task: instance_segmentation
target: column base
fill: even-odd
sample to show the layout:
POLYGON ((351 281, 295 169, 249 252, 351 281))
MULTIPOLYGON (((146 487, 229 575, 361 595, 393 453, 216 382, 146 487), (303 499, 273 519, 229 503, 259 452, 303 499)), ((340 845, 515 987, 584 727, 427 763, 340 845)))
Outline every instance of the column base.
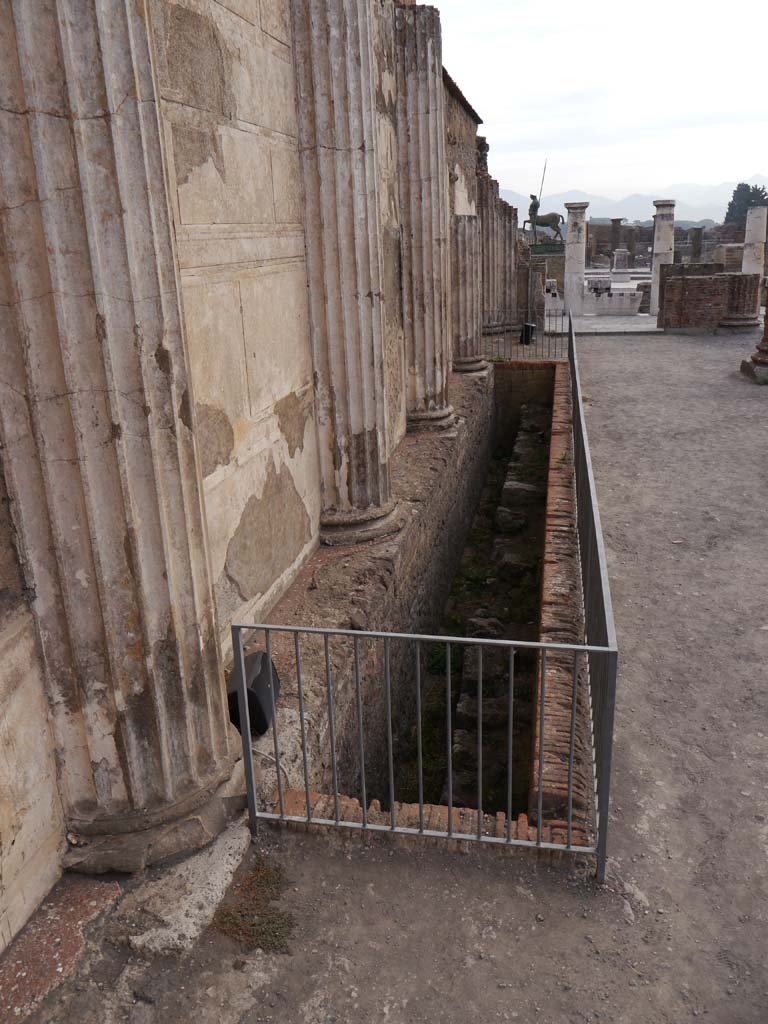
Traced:
POLYGON ((768 363, 764 364, 749 359, 741 362, 741 373, 748 377, 756 383, 768 385, 768 363))
POLYGON ((321 517, 321 543, 330 546, 358 544, 376 540, 399 531, 402 526, 402 520, 396 502, 392 501, 383 506, 375 506, 367 509, 344 512, 324 512, 321 517))
POLYGON ((408 413, 407 418, 407 430, 412 433, 438 431, 449 429, 455 425, 455 417, 453 407, 449 405, 439 409, 408 413))
POLYGON ((231 777, 225 782, 201 805, 177 819, 153 825, 145 829, 108 835, 83 835, 69 831, 67 835, 70 844, 62 863, 64 869, 86 874, 101 874, 109 872, 136 873, 153 864, 179 854, 190 853, 209 844, 246 806, 245 784, 242 759, 236 765, 231 777))
POLYGON ((454 372, 461 373, 481 372, 487 369, 489 364, 484 358, 478 355, 478 356, 465 357, 454 359, 452 368, 454 372))
POLYGON ((759 326, 759 317, 755 314, 736 314, 724 316, 718 324, 718 328, 733 332, 746 331, 750 331, 759 326))

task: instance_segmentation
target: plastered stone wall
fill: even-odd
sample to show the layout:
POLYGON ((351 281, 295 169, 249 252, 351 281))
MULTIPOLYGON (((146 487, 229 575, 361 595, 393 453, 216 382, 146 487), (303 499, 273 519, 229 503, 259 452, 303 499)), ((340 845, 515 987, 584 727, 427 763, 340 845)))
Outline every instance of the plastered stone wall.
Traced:
POLYGON ((467 105, 457 93, 457 88, 447 74, 444 78, 444 108, 446 139, 446 155, 449 177, 449 215, 468 216, 477 215, 477 126, 480 122, 469 110, 467 105))
POLYGON ((0 952, 9 943, 59 875, 61 858, 65 845, 63 816, 57 788, 53 745, 45 696, 42 665, 37 644, 34 619, 28 603, 30 597, 15 548, 10 511, 2 463, 0 458, 0 663, 3 667, 0 673, 0 897, 0 952))
POLYGON ((209 545, 218 614, 225 645, 230 621, 254 619, 283 592, 318 541, 320 503, 302 207, 289 4, 286 0, 184 0, 179 3, 153 0, 152 23, 183 304, 196 408, 197 445, 202 469, 209 545))

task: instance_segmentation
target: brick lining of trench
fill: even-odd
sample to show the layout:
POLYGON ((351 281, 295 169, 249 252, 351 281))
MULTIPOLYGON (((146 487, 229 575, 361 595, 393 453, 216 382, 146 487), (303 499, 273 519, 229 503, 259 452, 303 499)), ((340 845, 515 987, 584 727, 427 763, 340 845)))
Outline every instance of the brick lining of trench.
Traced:
MULTIPOLYGON (((570 371, 568 364, 558 363, 555 368, 552 427, 548 476, 540 622, 540 640, 544 642, 581 644, 584 636, 582 590, 576 524, 576 503, 570 371)), ((573 677, 573 654, 547 654, 543 739, 542 821, 561 820, 567 818, 569 759, 573 677)), ((593 803, 592 750, 584 658, 580 658, 579 694, 577 708, 573 780, 573 825, 580 834, 591 834, 593 803)), ((529 816, 535 822, 539 790, 539 758, 542 673, 539 665, 534 712, 534 740, 529 816)))

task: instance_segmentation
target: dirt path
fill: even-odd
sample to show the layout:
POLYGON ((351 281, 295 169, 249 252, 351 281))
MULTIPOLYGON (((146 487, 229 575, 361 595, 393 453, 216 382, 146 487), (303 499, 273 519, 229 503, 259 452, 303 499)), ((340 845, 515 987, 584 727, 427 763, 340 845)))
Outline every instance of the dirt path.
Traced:
POLYGON ((768 604, 766 597, 768 498, 768 391, 741 379, 736 371, 751 338, 585 338, 580 344, 590 434, 603 514, 621 652, 609 886, 599 891, 585 875, 486 850, 465 855, 452 851, 343 843, 316 835, 267 834, 262 853, 284 869, 288 884, 279 905, 296 920, 290 955, 242 954, 209 931, 192 954, 151 962, 127 961, 103 942, 86 972, 34 1016, 36 1021, 227 1024, 341 1024, 365 1022, 466 1024, 470 1021, 678 1023, 697 1017, 718 1024, 763 1024, 768 1018, 768 715, 768 604))

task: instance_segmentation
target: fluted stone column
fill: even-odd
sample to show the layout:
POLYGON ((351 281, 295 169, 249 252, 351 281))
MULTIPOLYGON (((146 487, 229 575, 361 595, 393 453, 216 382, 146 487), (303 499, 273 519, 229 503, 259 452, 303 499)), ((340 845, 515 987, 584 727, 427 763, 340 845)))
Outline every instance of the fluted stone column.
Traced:
POLYGON ((586 212, 589 202, 565 203, 568 213, 566 234, 565 257, 565 309, 574 316, 582 314, 586 258, 586 212))
POLYGON ((483 313, 481 224, 478 216, 456 215, 452 219, 451 242, 452 266, 452 320, 453 342, 453 369, 457 372, 473 372, 486 369, 487 365, 483 357, 482 338, 483 313))
POLYGON ((447 400, 447 382, 450 363, 450 335, 448 319, 449 279, 447 168, 445 150, 440 16, 436 8, 425 6, 397 7, 396 12, 397 50, 397 129, 398 133, 403 313, 407 371, 407 415, 410 430, 439 429, 453 425, 453 411, 447 400))
POLYGON ((492 195, 491 180, 488 175, 481 172, 478 176, 478 203, 481 237, 481 249, 482 325, 484 327, 490 326, 493 320, 493 273, 494 269, 493 256, 492 208, 493 202, 492 195))
POLYGON ((70 861, 97 870, 130 869, 209 840, 223 819, 190 812, 210 804, 215 788, 228 777, 234 759, 218 645, 195 446, 192 398, 182 326, 146 18, 131 0, 56 0, 38 5, 19 1, 0 12, 5 100, 0 118, 0 289, 5 293, 0 348, 0 441, 47 677, 61 791, 68 831, 92 837, 70 861))
POLYGON ((511 326, 517 322, 517 285, 516 260, 517 210, 505 202, 502 207, 504 218, 504 247, 503 270, 504 298, 504 326, 511 326))
POLYGON ((674 263, 674 222, 675 200, 655 200, 654 204, 656 211, 654 224, 652 274, 652 282, 650 304, 650 315, 655 316, 659 314, 660 285, 661 281, 661 265, 674 263))
POLYGON ((304 187, 308 282, 321 470, 323 539, 328 543, 358 542, 390 532, 398 526, 390 491, 386 388, 383 348, 383 280, 372 34, 373 8, 363 0, 291 0, 302 174, 304 187))
POLYGON ((768 231, 768 206, 751 207, 747 212, 742 267, 742 274, 758 274, 762 277, 765 271, 765 257, 766 235, 768 231))

